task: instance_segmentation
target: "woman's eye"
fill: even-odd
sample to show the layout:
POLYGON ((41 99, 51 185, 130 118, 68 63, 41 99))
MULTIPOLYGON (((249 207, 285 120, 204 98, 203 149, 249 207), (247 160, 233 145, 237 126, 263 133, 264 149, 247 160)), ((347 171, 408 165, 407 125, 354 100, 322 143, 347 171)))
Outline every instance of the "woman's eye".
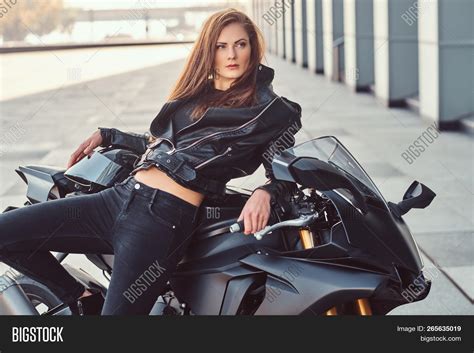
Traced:
POLYGON ((245 42, 242 42, 237 45, 240 46, 242 48, 243 48, 247 45, 246 44, 245 42))
POLYGON ((223 45, 217 45, 217 48, 220 49, 226 47, 223 45))

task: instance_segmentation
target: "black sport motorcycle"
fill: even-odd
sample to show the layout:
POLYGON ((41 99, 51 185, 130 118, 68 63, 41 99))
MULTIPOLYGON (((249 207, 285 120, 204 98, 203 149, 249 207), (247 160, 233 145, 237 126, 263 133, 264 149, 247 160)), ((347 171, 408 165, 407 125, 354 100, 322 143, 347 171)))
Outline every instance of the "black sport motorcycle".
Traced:
MULTIPOLYGON (((416 181, 412 183, 399 203, 387 202, 365 171, 336 137, 324 136, 276 153, 272 166, 276 178, 294 183, 295 187, 292 195, 275 203, 269 225, 252 236, 242 234, 242 225, 235 222, 250 194, 249 190, 228 187, 223 202, 205 201, 200 208, 200 219, 190 247, 169 282, 166 292, 159 296, 149 315, 382 315, 401 305, 424 299, 429 293, 431 282, 424 277, 422 261, 416 243, 402 217, 411 208, 426 208, 437 195, 426 186, 416 181)), ((105 148, 93 153, 67 170, 48 166, 20 166, 16 171, 27 184, 27 201, 24 206, 59 198, 97 192, 124 180, 140 156, 123 149, 105 148)), ((39 305, 43 307, 43 315, 67 315, 71 313, 47 287, 21 274, 7 275, 1 276, 0 314, 39 314, 39 305)), ((85 254, 109 279, 113 270, 113 255, 85 254)), ((65 265, 66 269, 85 286, 99 288, 105 294, 107 289, 85 271, 65 265)), ((59 253, 56 257, 61 261, 69 254, 59 253)))

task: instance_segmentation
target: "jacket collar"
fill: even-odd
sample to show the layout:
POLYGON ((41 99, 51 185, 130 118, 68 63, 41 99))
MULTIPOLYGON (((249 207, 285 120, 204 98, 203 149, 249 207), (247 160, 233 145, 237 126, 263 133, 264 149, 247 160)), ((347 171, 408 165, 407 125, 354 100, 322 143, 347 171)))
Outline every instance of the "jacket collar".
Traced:
POLYGON ((257 85, 263 85, 267 86, 267 85, 271 84, 274 78, 274 70, 266 65, 260 64, 257 67, 257 85))
MULTIPOLYGON (((258 104, 261 104, 265 102, 270 102, 275 96, 271 87, 274 76, 274 70, 271 68, 263 64, 259 64, 257 67, 257 96, 258 104)), ((154 136, 158 136, 165 129, 169 116, 173 114, 183 101, 184 100, 172 100, 165 103, 150 125, 150 131, 154 136)))

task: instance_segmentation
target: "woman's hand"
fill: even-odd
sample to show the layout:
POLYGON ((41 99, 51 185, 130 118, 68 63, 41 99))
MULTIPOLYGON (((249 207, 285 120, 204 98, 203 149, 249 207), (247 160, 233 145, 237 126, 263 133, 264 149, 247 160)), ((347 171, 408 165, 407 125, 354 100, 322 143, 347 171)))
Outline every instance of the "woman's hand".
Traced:
POLYGON ((69 160, 67 164, 67 168, 69 168, 87 155, 90 155, 96 147, 100 146, 102 142, 102 137, 99 130, 97 130, 87 139, 82 143, 79 146, 71 155, 69 160))
POLYGON ((251 234, 256 232, 262 229, 267 225, 270 215, 270 204, 271 198, 270 194, 266 190, 259 189, 253 192, 253 193, 246 203, 238 219, 238 221, 244 220, 244 234, 251 234))

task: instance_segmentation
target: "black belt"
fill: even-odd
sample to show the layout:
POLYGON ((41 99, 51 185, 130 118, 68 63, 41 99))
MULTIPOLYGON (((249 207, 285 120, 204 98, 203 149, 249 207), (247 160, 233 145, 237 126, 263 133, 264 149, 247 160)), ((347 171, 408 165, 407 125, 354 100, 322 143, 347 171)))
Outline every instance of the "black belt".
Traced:
POLYGON ((176 154, 170 155, 165 152, 155 149, 148 149, 141 159, 139 165, 145 162, 151 161, 158 163, 161 167, 185 181, 191 181, 196 179, 196 172, 194 168, 188 164, 176 154))

